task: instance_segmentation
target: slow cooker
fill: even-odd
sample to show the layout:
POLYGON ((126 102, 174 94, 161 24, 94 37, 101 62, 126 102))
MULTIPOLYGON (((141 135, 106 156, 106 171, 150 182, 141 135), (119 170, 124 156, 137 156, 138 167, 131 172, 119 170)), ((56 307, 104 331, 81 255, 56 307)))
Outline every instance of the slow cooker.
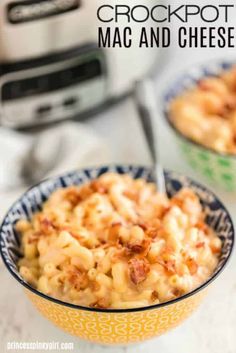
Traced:
MULTIPOLYGON (((98 7, 108 2, 101 0, 1 0, 0 5, 0 124, 12 127, 27 127, 73 117, 78 117, 82 114, 119 97, 129 91, 134 81, 147 73, 158 58, 159 53, 157 49, 140 49, 136 46, 131 48, 97 48, 98 26, 102 26, 97 17, 98 7)), ((135 5, 142 4, 142 0, 126 0, 125 4, 135 5)), ((135 27, 141 25, 132 21, 130 25, 135 33, 135 27)), ((154 5, 156 0, 147 0, 146 4, 154 5)), ((117 4, 116 0, 109 0, 110 5, 117 4)))

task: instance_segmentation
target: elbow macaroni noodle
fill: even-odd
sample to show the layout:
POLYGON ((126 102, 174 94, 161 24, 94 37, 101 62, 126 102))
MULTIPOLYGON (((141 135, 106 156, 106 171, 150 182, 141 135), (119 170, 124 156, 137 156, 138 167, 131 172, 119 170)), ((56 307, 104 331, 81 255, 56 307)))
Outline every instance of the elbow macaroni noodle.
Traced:
POLYGON ((16 229, 22 236, 22 246, 23 256, 18 263, 21 276, 31 285, 43 293, 66 302, 84 306, 103 308, 127 308, 142 307, 168 301, 191 291, 207 280, 216 267, 221 249, 221 241, 204 221, 204 212, 197 196, 189 189, 183 189, 171 199, 157 192, 154 184, 141 179, 134 180, 130 176, 108 173, 85 185, 69 187, 55 191, 43 206, 42 211, 36 213, 30 221, 23 219, 17 222, 16 229))
POLYGON ((202 145, 221 153, 236 154, 236 66, 223 72, 218 76, 210 76, 200 80, 195 87, 186 91, 171 102, 170 109, 170 118, 177 129, 184 135, 196 142, 202 145))

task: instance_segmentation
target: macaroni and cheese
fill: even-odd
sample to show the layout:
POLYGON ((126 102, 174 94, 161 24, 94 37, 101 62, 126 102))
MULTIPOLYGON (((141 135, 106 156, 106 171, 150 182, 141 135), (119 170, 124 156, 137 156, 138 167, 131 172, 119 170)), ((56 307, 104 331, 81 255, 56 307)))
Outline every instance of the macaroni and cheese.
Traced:
POLYGON ((131 176, 108 173, 84 185, 61 188, 54 192, 44 204, 41 211, 35 214, 31 220, 21 220, 17 222, 16 229, 22 236, 22 246, 23 256, 19 261, 20 274, 28 283, 43 293, 63 301, 88 307, 103 308, 131 308, 148 306, 168 301, 191 291, 206 281, 216 268, 221 250, 221 240, 204 221, 205 215, 199 199, 191 189, 183 189, 170 199, 156 191, 156 186, 141 179, 134 180, 131 176))
POLYGON ((177 129, 184 135, 198 143, 221 153, 236 154, 236 66, 223 72, 218 76, 211 76, 200 80, 196 86, 186 91, 171 102, 170 109, 170 118, 177 129))

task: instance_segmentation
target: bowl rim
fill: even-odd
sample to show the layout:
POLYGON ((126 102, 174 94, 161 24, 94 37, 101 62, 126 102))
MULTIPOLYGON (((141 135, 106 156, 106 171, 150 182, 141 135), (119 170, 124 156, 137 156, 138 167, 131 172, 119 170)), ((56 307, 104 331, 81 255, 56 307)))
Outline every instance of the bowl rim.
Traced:
MULTIPOLYGON (((98 167, 81 168, 67 172, 57 176, 47 178, 35 184, 27 189, 13 204, 8 210, 3 218, 0 228, 0 252, 3 262, 7 269, 16 280, 26 289, 27 289, 35 295, 54 303, 55 304, 78 310, 90 312, 103 313, 111 314, 112 313, 132 313, 148 311, 169 306, 189 298, 200 292, 215 280, 223 271, 231 258, 235 242, 235 230, 232 218, 228 210, 214 192, 191 178, 178 172, 174 172, 178 177, 183 176, 194 185, 200 188, 201 190, 211 194, 221 207, 226 213, 232 228, 232 243, 228 255, 224 260, 220 268, 206 281, 198 287, 182 296, 176 298, 162 303, 143 307, 123 309, 118 309, 110 308, 106 309, 87 307, 70 303, 54 298, 39 291, 20 278, 11 268, 6 259, 2 250, 2 244, 1 240, 2 236, 2 229, 5 224, 6 219, 8 215, 21 200, 26 195, 33 189, 37 189, 41 185, 46 182, 59 180, 57 179, 64 178, 69 175, 85 171, 93 171, 93 170, 106 168, 133 167, 147 170, 151 170, 150 166, 131 164, 113 164, 109 165, 103 165, 98 167)), ((165 169, 164 173, 172 173, 172 171, 165 169)))
MULTIPOLYGON (((172 131, 176 133, 178 137, 193 145, 217 156, 223 158, 228 158, 234 160, 236 159, 236 154, 231 153, 217 152, 213 148, 205 146, 200 143, 195 141, 189 137, 180 132, 171 120, 170 118, 170 114, 169 110, 170 102, 166 103, 166 97, 171 88, 177 85, 180 81, 182 77, 188 75, 192 77, 194 68, 198 68, 199 70, 203 70, 209 68, 209 65, 212 64, 219 65, 226 64, 231 66, 236 65, 236 58, 226 59, 220 58, 218 59, 213 59, 205 61, 201 61, 200 63, 196 63, 183 70, 180 74, 176 76, 173 82, 168 84, 167 87, 162 95, 162 104, 163 106, 162 111, 164 115, 166 121, 170 127, 172 131)), ((215 76, 212 74, 205 74, 200 76, 197 80, 198 81, 204 78, 215 76)), ((185 87, 181 92, 185 91, 189 88, 185 87)), ((175 97, 179 97, 178 93, 175 97)))

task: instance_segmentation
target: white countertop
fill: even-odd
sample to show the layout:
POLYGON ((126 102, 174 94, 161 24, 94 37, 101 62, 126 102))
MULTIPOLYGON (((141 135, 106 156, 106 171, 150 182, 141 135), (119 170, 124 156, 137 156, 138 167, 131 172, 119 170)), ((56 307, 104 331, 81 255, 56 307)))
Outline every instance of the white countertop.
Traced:
MULTIPOLYGON (((159 338, 138 346, 126 348, 106 348, 82 342, 75 338, 65 334, 39 315, 24 295, 22 289, 0 263, 0 278, 1 282, 0 291, 0 351, 5 352, 6 343, 12 341, 38 341, 47 342, 51 341, 68 342, 74 342, 76 352, 90 353, 94 352, 99 353, 103 351, 118 353, 200 353, 236 353, 236 249, 235 249, 228 267, 212 287, 208 297, 195 314, 175 330, 159 338)), ((110 110, 91 120, 87 123, 96 130, 97 134, 104 137, 111 149, 113 161, 147 164, 149 160, 148 154, 139 126, 132 101, 128 100, 110 110)), ((181 157, 172 140, 172 136, 166 125, 162 123, 160 146, 164 146, 161 151, 163 164, 167 168, 179 171, 193 177, 201 182, 205 182, 188 167, 181 157)), ((198 61, 222 54, 213 50, 203 51, 188 50, 186 51, 176 50, 175 54, 171 59, 171 66, 157 82, 157 88, 161 88, 167 77, 181 68, 187 61, 191 62, 198 61)), ((219 195, 226 205, 236 221, 236 196, 223 193, 211 186, 215 193, 219 195)), ((16 197, 15 193, 8 196, 1 197, 0 217, 16 197)), ((224 57, 233 53, 224 51, 224 57)))

